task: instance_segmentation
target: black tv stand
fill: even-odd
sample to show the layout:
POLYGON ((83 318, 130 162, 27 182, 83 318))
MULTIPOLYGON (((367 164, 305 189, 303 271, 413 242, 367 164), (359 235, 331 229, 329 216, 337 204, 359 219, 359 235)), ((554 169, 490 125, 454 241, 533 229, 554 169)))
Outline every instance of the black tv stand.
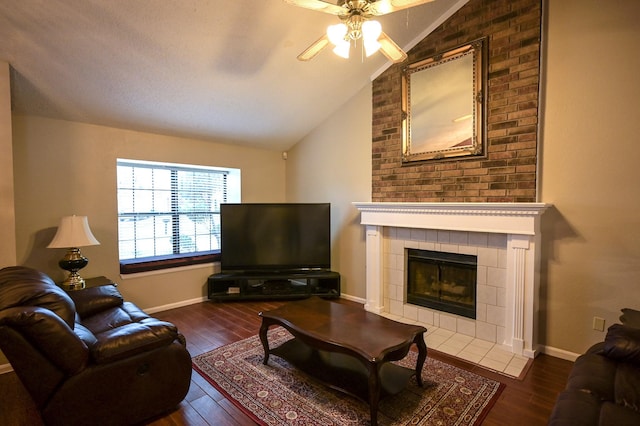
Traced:
POLYGON ((340 276, 337 272, 326 270, 314 270, 310 271, 274 272, 249 272, 217 273, 208 277, 208 298, 213 301, 281 299, 298 299, 313 296, 319 296, 327 298, 336 298, 340 296, 340 276))

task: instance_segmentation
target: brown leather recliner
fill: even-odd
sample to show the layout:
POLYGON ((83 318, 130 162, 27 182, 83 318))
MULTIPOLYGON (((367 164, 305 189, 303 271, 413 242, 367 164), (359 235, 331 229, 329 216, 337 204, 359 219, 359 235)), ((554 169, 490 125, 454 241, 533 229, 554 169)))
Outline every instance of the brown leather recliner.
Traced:
POLYGON ((191 357, 185 347, 185 340, 173 324, 153 318, 130 302, 125 302, 116 287, 112 285, 89 288, 67 294, 46 275, 33 269, 18 266, 0 269, 0 347, 37 406, 45 423, 50 425, 133 424, 173 409, 182 401, 189 389, 191 376, 191 357))

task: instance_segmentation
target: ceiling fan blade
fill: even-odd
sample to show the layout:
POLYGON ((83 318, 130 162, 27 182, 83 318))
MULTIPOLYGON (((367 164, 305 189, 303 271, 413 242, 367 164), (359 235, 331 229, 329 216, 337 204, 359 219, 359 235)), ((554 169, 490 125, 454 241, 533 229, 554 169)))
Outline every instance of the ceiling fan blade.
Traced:
POLYGON ((403 61, 407 59, 407 55, 386 33, 382 32, 380 37, 377 41, 381 44, 380 50, 388 59, 394 63, 398 63, 403 61))
POLYGON ((327 1, 319 0, 284 0, 286 3, 297 6, 313 10, 335 15, 344 15, 347 11, 346 9, 340 6, 334 4, 327 1))
POLYGON ((298 55, 297 59, 301 61, 308 61, 312 59, 322 50, 329 44, 328 36, 325 34, 321 37, 311 45, 308 48, 298 55))
POLYGON ((379 16, 394 12, 423 4, 430 2, 435 0, 378 0, 370 3, 370 10, 373 15, 379 16))

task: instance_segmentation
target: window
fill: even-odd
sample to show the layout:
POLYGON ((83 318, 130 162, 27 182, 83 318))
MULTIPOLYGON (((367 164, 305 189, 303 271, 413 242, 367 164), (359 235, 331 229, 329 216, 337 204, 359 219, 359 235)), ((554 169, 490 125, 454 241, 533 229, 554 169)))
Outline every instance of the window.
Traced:
POLYGON ((175 164, 118 159, 117 164, 118 228, 119 252, 121 274, 215 261, 220 251, 220 203, 239 201, 239 170, 175 164))

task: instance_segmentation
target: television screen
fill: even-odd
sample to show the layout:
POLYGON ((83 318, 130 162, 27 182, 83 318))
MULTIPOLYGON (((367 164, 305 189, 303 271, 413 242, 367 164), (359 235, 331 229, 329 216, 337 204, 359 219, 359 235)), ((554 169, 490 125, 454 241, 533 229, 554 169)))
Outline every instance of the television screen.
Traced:
POLYGON ((221 204, 221 267, 223 272, 234 271, 256 272, 265 271, 281 271, 286 272, 319 269, 330 269, 331 254, 330 203, 294 203, 260 204, 242 203, 240 204, 221 204))

